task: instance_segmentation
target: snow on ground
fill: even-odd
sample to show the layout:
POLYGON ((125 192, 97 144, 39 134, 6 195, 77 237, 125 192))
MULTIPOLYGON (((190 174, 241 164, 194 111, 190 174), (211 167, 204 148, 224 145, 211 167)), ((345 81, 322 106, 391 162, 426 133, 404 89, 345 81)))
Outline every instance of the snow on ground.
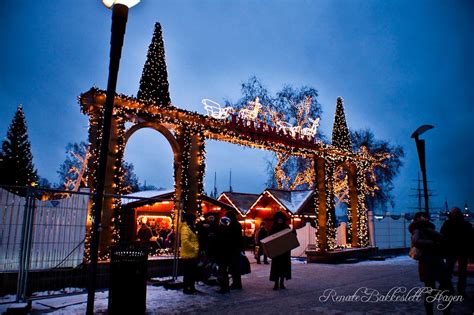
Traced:
POLYGON ((385 259, 386 260, 376 261, 370 261, 372 260, 363 261, 356 263, 359 265, 411 265, 417 265, 417 261, 411 258, 407 255, 401 255, 403 256, 398 256, 385 259))
MULTIPOLYGON (((147 314, 211 313, 226 314, 287 314, 301 313, 308 314, 411 314, 425 314, 422 301, 408 302, 384 302, 370 303, 330 301, 322 302, 320 298, 328 288, 340 295, 352 295, 360 287, 372 288, 383 294, 387 294, 394 287, 414 288, 421 286, 418 276, 417 262, 405 255, 386 259, 382 261, 366 261, 350 264, 307 264, 298 259, 292 259, 292 279, 286 282, 286 290, 272 291, 273 283, 268 280, 270 265, 259 265, 251 258, 252 273, 242 277, 244 289, 223 295, 216 292, 217 287, 198 284, 197 289, 202 293, 195 295, 185 295, 179 290, 168 290, 163 287, 147 286, 147 314)), ((32 302, 35 313, 72 314, 85 314, 87 294, 38 300, 32 302)), ((106 312, 108 304, 108 292, 96 292, 95 312, 99 314, 106 312)), ((472 298, 465 302, 456 302, 452 314, 472 314, 472 298)), ((473 296, 474 290, 471 277, 468 281, 468 294, 473 296)))

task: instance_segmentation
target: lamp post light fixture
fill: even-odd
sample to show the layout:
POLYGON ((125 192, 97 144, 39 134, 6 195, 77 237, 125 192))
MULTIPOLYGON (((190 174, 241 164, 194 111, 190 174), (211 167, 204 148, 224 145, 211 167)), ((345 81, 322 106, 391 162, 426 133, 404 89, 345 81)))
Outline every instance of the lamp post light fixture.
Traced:
POLYGON ((413 132, 411 138, 415 139, 419 160, 422 175, 424 194, 425 211, 429 219, 428 189, 427 186, 426 163, 425 144, 425 140, 419 138, 420 135, 429 130, 435 127, 431 125, 422 125, 413 132))
POLYGON ((102 125, 102 134, 97 172, 95 174, 97 183, 93 199, 94 205, 93 212, 93 221, 91 229, 90 252, 90 261, 88 273, 88 288, 87 309, 86 313, 92 315, 94 309, 95 289, 95 285, 97 270, 100 232, 103 202, 108 149, 113 110, 113 106, 122 49, 129 9, 140 2, 140 0, 102 0, 103 4, 108 8, 112 9, 111 45, 110 54, 109 73, 102 125))

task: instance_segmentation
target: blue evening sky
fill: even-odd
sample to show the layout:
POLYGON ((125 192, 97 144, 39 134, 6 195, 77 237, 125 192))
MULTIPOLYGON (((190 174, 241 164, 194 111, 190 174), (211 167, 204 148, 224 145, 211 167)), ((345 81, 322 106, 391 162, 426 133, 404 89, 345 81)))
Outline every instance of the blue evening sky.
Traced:
MULTIPOLYGON (((446 197, 450 206, 474 203, 474 149, 472 138, 474 83, 474 43, 474 1, 280 1, 186 1, 144 0, 130 11, 118 82, 118 92, 136 95, 143 65, 156 20, 163 25, 171 98, 176 106, 202 113, 201 99, 210 98, 220 102, 226 98, 237 100, 240 94, 240 84, 253 74, 259 77, 271 92, 277 91, 285 84, 313 86, 319 90, 323 112, 321 130, 330 135, 337 96, 344 96, 347 121, 351 129, 371 128, 378 137, 403 146, 406 152, 405 164, 395 182, 396 206, 393 212, 406 212, 408 207, 416 205, 415 197, 409 197, 419 169, 415 145, 410 135, 420 124, 433 124, 436 128, 426 133, 428 176, 431 186, 439 195, 432 199, 432 206, 442 206, 446 197)), ((2 45, 0 52, 0 135, 4 136, 18 104, 24 104, 35 163, 40 175, 54 182, 58 181, 56 172, 65 155, 64 148, 68 142, 86 140, 88 120, 80 112, 76 97, 94 85, 106 89, 110 35, 111 13, 98 1, 36 1, 4 0, 0 3, 0 33, 2 45)), ((228 171, 232 168, 234 190, 259 193, 264 189, 267 152, 212 141, 208 144, 206 190, 211 191, 216 170, 219 191, 228 189, 228 171)), ((172 187, 171 150, 160 134, 150 130, 141 130, 133 136, 126 148, 126 160, 134 163, 139 178, 157 186, 172 187)))

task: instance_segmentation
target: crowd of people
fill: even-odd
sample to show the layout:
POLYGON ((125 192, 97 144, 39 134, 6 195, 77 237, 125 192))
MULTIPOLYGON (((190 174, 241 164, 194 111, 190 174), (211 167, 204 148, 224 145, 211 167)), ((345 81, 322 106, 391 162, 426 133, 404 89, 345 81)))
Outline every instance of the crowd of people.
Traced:
MULTIPOLYGON (((419 261, 419 273, 420 281, 424 283, 426 296, 424 300, 426 313, 433 314, 434 297, 439 292, 438 289, 448 295, 453 295, 455 291, 452 283, 452 279, 456 263, 458 267, 458 271, 457 294, 466 297, 466 288, 467 266, 469 257, 473 255, 474 251, 473 230, 471 224, 465 220, 463 215, 460 209, 456 207, 450 211, 448 220, 444 222, 439 232, 435 228, 434 224, 429 221, 429 218, 425 212, 419 212, 415 214, 413 222, 409 225, 409 230, 412 236, 412 248, 410 255, 419 261), (437 290, 436 286, 437 282, 439 286, 437 290)), ((442 311, 445 313, 450 313, 449 305, 442 311)))
POLYGON ((143 245, 149 246, 153 249, 159 249, 172 248, 174 243, 174 238, 175 234, 173 228, 167 228, 158 224, 151 226, 147 222, 142 222, 137 232, 137 238, 139 242, 143 245))
MULTIPOLYGON (((244 271, 245 264, 248 260, 245 255, 241 224, 237 220, 236 214, 229 210, 225 216, 218 220, 214 214, 210 213, 206 214, 204 220, 197 222, 194 214, 188 213, 184 215, 180 230, 181 252, 181 257, 183 261, 183 294, 196 294, 195 281, 200 280, 206 280, 207 275, 203 275, 205 266, 216 266, 219 288, 218 292, 224 294, 234 290, 242 290, 241 276, 249 271, 244 271)), ((284 280, 291 278, 291 268, 290 251, 273 258, 270 273, 270 280, 275 283, 274 289, 285 289, 284 280)), ((268 234, 265 224, 261 225, 259 231, 256 235, 257 245, 265 237, 289 227, 286 223, 286 218, 283 213, 276 213, 274 223, 268 234)), ((264 255, 264 263, 268 264, 267 257, 264 255)), ((263 254, 263 250, 258 252, 263 254)))
MULTIPOLYGON (((241 275, 243 274, 242 260, 246 259, 241 225, 232 211, 228 211, 220 220, 214 213, 207 213, 202 220, 197 221, 196 215, 189 213, 184 214, 179 233, 180 238, 184 288, 182 293, 189 294, 197 293, 195 283, 199 280, 205 283, 211 274, 215 274, 219 288, 218 292, 224 294, 234 290, 242 289, 241 275)), ((458 274, 457 293, 462 296, 466 296, 466 284, 468 260, 473 257, 474 251, 473 229, 470 223, 465 220, 460 208, 454 208, 450 211, 448 220, 443 224, 439 233, 424 211, 416 213, 409 229, 412 236, 412 249, 409 254, 419 261, 419 276, 426 289, 425 308, 428 315, 433 313, 433 300, 428 297, 437 294, 436 283, 440 284, 438 289, 452 296, 455 292, 452 282, 453 273, 456 265, 458 274)), ((268 236, 290 228, 286 221, 286 217, 281 211, 274 215, 272 227, 268 230, 265 222, 261 222, 259 229, 255 231, 255 256, 257 264, 263 263, 269 264, 266 254, 263 250, 261 241, 268 236)), ((271 264, 269 280, 274 283, 274 290, 285 289, 285 280, 291 279, 291 263, 290 250, 271 259, 271 264)), ((154 236, 160 248, 171 247, 174 241, 174 230, 154 229, 143 223, 140 228, 137 235, 141 241, 150 242, 154 236)), ((443 311, 449 314, 449 306, 443 311)))

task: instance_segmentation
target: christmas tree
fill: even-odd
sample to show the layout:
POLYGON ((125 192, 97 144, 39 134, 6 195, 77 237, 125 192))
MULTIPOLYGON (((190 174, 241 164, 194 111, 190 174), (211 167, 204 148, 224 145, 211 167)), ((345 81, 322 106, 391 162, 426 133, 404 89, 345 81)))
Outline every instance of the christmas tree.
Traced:
MULTIPOLYGON (((2 151, 0 155, 0 185, 30 186, 38 181, 37 172, 33 164, 33 158, 28 137, 27 127, 25 117, 21 104, 18 108, 16 113, 8 130, 7 136, 2 145, 2 151)), ((11 190, 23 196, 27 191, 19 189, 11 189, 11 190)))
POLYGON ((149 103, 154 103, 158 106, 163 107, 169 106, 171 103, 169 92, 169 87, 167 71, 166 67, 164 47, 162 35, 161 24, 156 23, 153 37, 147 53, 147 60, 144 66, 140 82, 140 86, 137 97, 141 101, 149 103))
POLYGON ((343 103, 343 99, 341 97, 337 97, 337 102, 334 123, 332 133, 332 145, 342 150, 351 151, 351 147, 352 147, 350 138, 349 129, 348 129, 344 111, 343 103))

